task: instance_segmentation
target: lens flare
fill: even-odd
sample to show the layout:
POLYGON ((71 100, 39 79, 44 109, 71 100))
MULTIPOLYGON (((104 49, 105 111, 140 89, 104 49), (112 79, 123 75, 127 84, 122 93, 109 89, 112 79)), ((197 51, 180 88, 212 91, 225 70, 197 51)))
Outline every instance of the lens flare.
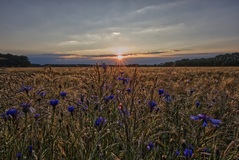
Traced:
POLYGON ((122 55, 118 55, 117 58, 118 60, 122 60, 123 58, 123 56, 122 55))

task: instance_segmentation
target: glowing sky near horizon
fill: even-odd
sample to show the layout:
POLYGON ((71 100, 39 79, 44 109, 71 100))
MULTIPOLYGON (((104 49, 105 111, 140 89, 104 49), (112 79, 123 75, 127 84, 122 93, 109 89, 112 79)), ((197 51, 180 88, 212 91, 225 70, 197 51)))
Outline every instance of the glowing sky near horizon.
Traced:
POLYGON ((63 63, 69 63, 71 59, 88 60, 88 61, 110 57, 117 54, 119 51, 137 62, 137 58, 146 58, 149 62, 156 57, 176 57, 179 55, 190 55, 194 56, 204 53, 214 54, 215 53, 230 53, 239 51, 239 0, 233 0, 146 0, 93 0, 89 1, 77 0, 71 0, 67 1, 63 0, 42 0, 38 1, 28 0, 0 0, 0 53, 8 53, 29 55, 31 57, 35 57, 34 62, 38 63, 36 57, 43 59, 49 55, 54 56, 55 60, 67 60, 63 63))

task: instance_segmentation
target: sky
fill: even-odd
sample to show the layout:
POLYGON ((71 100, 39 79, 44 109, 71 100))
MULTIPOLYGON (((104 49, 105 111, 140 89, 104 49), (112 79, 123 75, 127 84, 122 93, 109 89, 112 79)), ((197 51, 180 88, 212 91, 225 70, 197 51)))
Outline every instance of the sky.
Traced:
POLYGON ((0 0, 0 53, 10 53, 18 55, 26 55, 32 63, 43 64, 92 64, 99 62, 115 63, 117 55, 121 54, 125 63, 154 64, 185 58, 194 58, 211 57, 218 54, 239 52, 239 0, 88 0, 0 0))

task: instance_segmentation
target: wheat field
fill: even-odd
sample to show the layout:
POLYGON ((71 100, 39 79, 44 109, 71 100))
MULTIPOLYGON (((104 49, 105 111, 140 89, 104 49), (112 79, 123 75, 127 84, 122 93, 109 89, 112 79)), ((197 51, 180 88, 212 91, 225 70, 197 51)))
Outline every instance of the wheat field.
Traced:
POLYGON ((199 68, 195 67, 173 68, 146 67, 130 68, 122 66, 113 67, 97 65, 93 67, 73 68, 0 68, 0 145, 0 159, 73 159, 82 160, 86 159, 93 160, 102 159, 125 160, 160 159, 164 160, 185 159, 196 159, 200 160, 211 159, 222 160, 239 159, 239 67, 229 67, 199 68))

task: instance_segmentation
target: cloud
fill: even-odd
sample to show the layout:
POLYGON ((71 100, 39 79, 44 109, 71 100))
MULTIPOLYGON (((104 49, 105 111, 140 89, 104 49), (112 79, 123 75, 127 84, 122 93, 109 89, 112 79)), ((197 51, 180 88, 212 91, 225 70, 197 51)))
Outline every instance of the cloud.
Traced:
POLYGON ((82 58, 88 58, 85 56, 80 55, 74 54, 76 55, 71 54, 73 55, 69 55, 59 56, 59 58, 64 59, 69 59, 82 58))
MULTIPOLYGON (((118 56, 118 54, 104 54, 104 53, 102 50, 100 53, 96 54, 82 54, 82 51, 75 51, 71 53, 52 53, 34 54, 28 54, 29 57, 34 58, 43 57, 47 58, 47 57, 59 59, 88 59, 95 58, 102 59, 109 58, 113 58, 118 56)), ((120 54, 124 57, 138 57, 143 56, 158 55, 168 53, 174 53, 183 51, 183 49, 169 49, 171 50, 166 50, 150 52, 142 52, 126 53, 120 54)))
POLYGON ((114 36, 118 36, 122 33, 118 32, 117 32, 110 33, 114 36))
POLYGON ((187 0, 180 0, 182 1, 170 2, 171 1, 164 3, 160 3, 156 5, 151 5, 145 6, 130 13, 129 15, 140 15, 145 14, 149 12, 158 11, 166 11, 175 7, 177 7, 187 2, 187 0))
POLYGON ((89 45, 95 43, 94 41, 80 41, 82 42, 78 41, 72 40, 70 41, 66 41, 58 43, 58 46, 66 46, 81 45, 89 45))
POLYGON ((111 53, 111 48, 97 48, 93 49, 78 49, 65 52, 56 52, 58 53, 63 54, 67 53, 65 54, 72 54, 87 55, 98 55, 107 54, 111 54, 112 52, 111 53))
MULTIPOLYGON (((33 59, 35 58, 30 57, 30 61, 35 64, 94 64, 104 62, 107 64, 115 64, 115 59, 111 59, 114 57, 103 58, 105 57, 81 58, 74 58, 70 59, 55 57, 40 57, 33 59)), ((204 53, 206 54, 200 54, 196 55, 192 54, 168 55, 163 55, 159 57, 139 57, 141 56, 128 57, 124 59, 125 64, 136 64, 134 63, 141 64, 159 64, 163 62, 179 60, 185 58, 195 58, 212 57, 218 54, 210 54, 204 53)))
POLYGON ((147 55, 145 56, 156 55, 161 55, 174 53, 184 51, 184 49, 170 49, 168 50, 155 51, 143 52, 137 53, 133 53, 125 54, 125 56, 142 56, 147 55))
MULTIPOLYGON (((107 58, 116 57, 119 55, 117 54, 92 54, 94 55, 87 54, 83 55, 78 53, 79 54, 68 54, 70 55, 64 54, 60 54, 60 57, 63 58, 107 58)), ((138 52, 130 53, 126 53, 120 54, 125 57, 137 56, 148 55, 146 56, 151 55, 156 55, 166 53, 174 53, 184 51, 184 49, 171 49, 167 50, 158 51, 148 52, 138 52)))
POLYGON ((99 48, 103 49, 106 47, 112 47, 112 44, 115 44, 122 40, 124 37, 120 36, 123 34, 121 32, 117 31, 112 31, 112 28, 108 27, 110 28, 98 29, 93 31, 89 31, 81 34, 77 34, 69 35, 64 39, 73 39, 75 40, 68 41, 64 41, 59 43, 58 46, 67 47, 69 48, 67 49, 80 50, 93 50, 99 48), (77 48, 75 47, 80 46, 77 48))
POLYGON ((154 6, 147 6, 137 10, 132 13, 140 14, 145 13, 145 12, 155 10, 159 8, 159 6, 158 5, 154 6))
POLYGON ((147 34, 152 33, 163 32, 167 33, 165 32, 176 31, 182 29, 185 27, 184 23, 176 23, 178 24, 174 24, 163 26, 159 26, 151 27, 139 28, 134 31, 133 30, 133 34, 147 34))
MULTIPOLYGON (((156 51, 162 55, 161 51, 170 48, 198 48, 197 52, 217 51, 221 50, 229 52, 233 50, 238 50, 238 40, 232 40, 225 43, 216 41, 232 37, 238 37, 239 30, 238 13, 238 1, 234 0, 230 3, 220 0, 213 2, 208 2, 196 0, 158 0, 160 1, 151 0, 147 1, 141 0, 137 2, 123 0, 125 1, 111 1, 103 2, 97 1, 93 2, 69 1, 61 1, 61 3, 50 1, 45 2, 41 1, 37 2, 15 1, 11 3, 5 2, 1 3, 0 8, 1 29, 0 32, 0 48, 5 49, 0 52, 6 52, 18 54, 32 53, 53 52, 87 55, 94 54, 98 54, 102 55, 114 53, 110 48, 124 47, 129 48, 127 52, 133 53, 145 51, 156 51), (11 14, 8 13, 11 9, 11 14)), ((64 58, 73 59, 74 55, 64 57, 64 58)), ((147 52, 143 55, 149 54, 147 52)))

